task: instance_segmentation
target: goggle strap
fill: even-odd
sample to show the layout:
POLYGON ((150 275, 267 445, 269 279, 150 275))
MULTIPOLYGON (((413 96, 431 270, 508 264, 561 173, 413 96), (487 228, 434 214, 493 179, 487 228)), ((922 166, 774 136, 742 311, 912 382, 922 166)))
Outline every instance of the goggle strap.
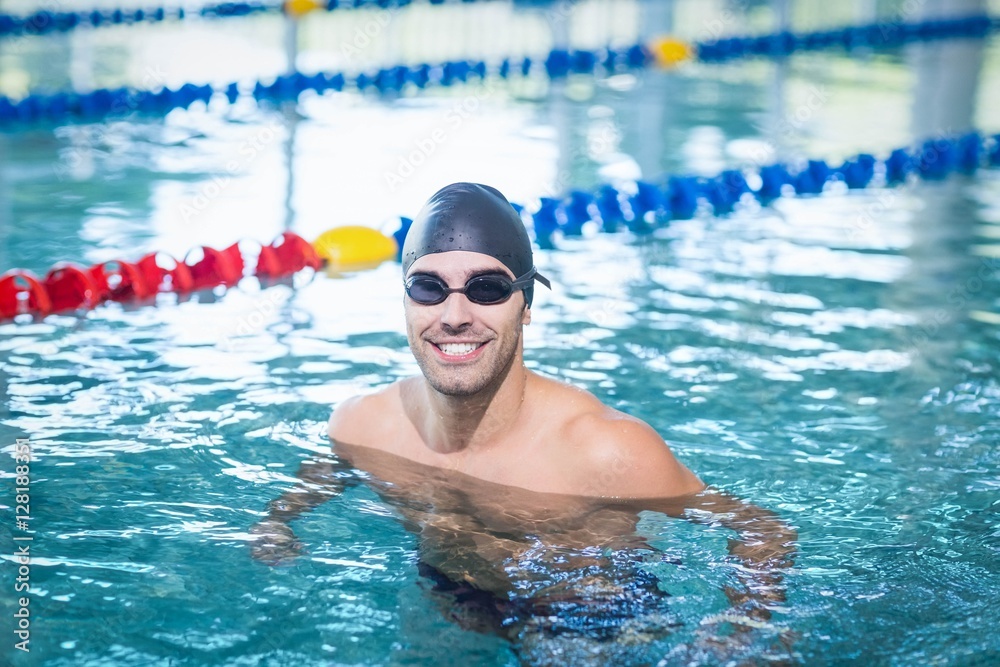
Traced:
POLYGON ((533 280, 539 282, 549 289, 551 289, 551 285, 549 280, 537 272, 537 268, 533 267, 526 273, 513 281, 512 286, 517 289, 523 289, 529 286, 533 280))

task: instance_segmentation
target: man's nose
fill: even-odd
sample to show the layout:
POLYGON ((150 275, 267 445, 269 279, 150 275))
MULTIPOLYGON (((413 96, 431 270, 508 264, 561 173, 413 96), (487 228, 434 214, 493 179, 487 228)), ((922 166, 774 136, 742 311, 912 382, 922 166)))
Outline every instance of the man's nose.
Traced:
POLYGON ((472 324, 472 305, 465 295, 460 293, 453 293, 448 296, 443 303, 440 318, 442 324, 453 329, 458 329, 472 324))

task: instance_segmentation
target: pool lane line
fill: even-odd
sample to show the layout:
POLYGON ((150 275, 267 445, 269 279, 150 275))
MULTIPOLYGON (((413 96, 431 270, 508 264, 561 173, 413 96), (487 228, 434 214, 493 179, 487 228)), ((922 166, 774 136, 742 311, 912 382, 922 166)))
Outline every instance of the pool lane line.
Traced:
MULTIPOLYGON (((544 249, 555 249, 557 237, 582 237, 587 223, 595 223, 599 231, 609 233, 627 230, 637 234, 647 234, 678 219, 689 219, 702 212, 726 216, 751 198, 765 205, 782 196, 819 196, 838 183, 850 190, 892 187, 919 180, 940 181, 955 173, 972 174, 980 169, 1000 167, 1000 133, 984 140, 977 131, 956 137, 929 138, 915 147, 894 149, 884 161, 864 153, 831 168, 824 160, 809 159, 793 172, 782 162, 761 167, 758 171, 725 170, 715 177, 669 176, 654 182, 640 180, 620 189, 606 183, 593 191, 575 189, 561 197, 541 197, 536 206, 511 203, 533 231, 535 244, 544 249)), ((42 280, 26 269, 13 269, 0 276, 0 321, 27 315, 29 320, 52 313, 88 310, 108 301, 152 303, 160 292, 171 292, 183 296, 200 291, 237 285, 245 276, 256 276, 265 286, 275 282, 290 284, 290 276, 308 268, 317 271, 324 267, 335 273, 367 269, 399 256, 412 219, 400 215, 398 227, 390 236, 367 226, 338 226, 322 234, 312 243, 288 231, 254 254, 245 240, 220 250, 204 246, 190 251, 181 262, 162 252, 150 252, 135 263, 117 260, 86 267, 67 262, 56 263, 42 280)))
POLYGON ((194 103, 232 105, 248 97, 259 103, 293 102, 308 91, 318 94, 351 90, 361 93, 374 91, 381 95, 411 94, 433 86, 446 87, 494 77, 505 80, 515 77, 526 77, 541 71, 553 81, 573 76, 606 76, 651 67, 673 67, 691 59, 716 64, 746 57, 787 57, 797 52, 844 48, 849 52, 877 48, 894 48, 912 43, 950 39, 984 38, 1000 26, 1000 21, 983 14, 915 23, 876 23, 797 35, 787 32, 751 37, 734 37, 692 44, 668 36, 618 49, 553 49, 544 58, 510 57, 490 64, 483 60, 456 60, 435 64, 399 65, 355 74, 332 72, 307 74, 298 71, 249 85, 233 82, 221 87, 187 82, 173 89, 166 86, 150 91, 128 87, 98 89, 87 92, 63 91, 52 93, 33 91, 18 100, 0 95, 0 128, 76 120, 86 122, 127 117, 133 114, 164 116, 174 109, 191 107, 194 103))

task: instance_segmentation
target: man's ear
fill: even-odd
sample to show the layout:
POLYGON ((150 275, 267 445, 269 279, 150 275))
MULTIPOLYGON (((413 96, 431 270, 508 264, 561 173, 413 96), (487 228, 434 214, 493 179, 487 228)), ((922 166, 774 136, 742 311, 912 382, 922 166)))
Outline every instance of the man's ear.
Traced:
POLYGON ((531 320, 531 309, 526 305, 522 311, 522 324, 526 325, 530 324, 531 320))

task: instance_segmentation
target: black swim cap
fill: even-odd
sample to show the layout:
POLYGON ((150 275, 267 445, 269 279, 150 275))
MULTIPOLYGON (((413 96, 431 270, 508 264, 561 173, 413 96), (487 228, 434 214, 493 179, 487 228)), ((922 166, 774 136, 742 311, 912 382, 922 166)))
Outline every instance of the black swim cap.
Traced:
MULTIPOLYGON (((500 191, 489 186, 470 183, 454 183, 443 188, 431 197, 416 216, 405 238, 402 254, 402 269, 405 276, 414 260, 428 254, 460 250, 480 253, 496 258, 518 279, 533 270, 532 248, 527 232, 518 214, 500 191)), ((524 289, 527 306, 532 305, 533 285, 524 289)), ((549 280, 536 273, 534 278, 549 288, 549 280)))

